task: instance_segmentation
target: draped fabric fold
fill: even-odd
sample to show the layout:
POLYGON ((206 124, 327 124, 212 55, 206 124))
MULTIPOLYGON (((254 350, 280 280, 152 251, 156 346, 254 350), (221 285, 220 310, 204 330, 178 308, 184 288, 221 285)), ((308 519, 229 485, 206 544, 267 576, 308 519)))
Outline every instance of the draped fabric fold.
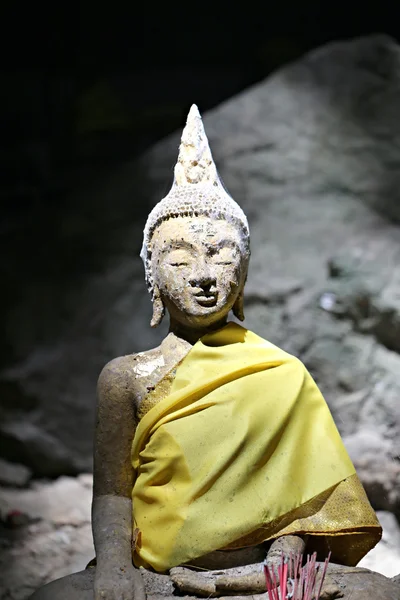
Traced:
POLYGON ((343 444, 328 407, 313 379, 299 360, 251 332, 232 322, 223 328, 203 337, 193 347, 178 367, 167 394, 143 416, 136 431, 132 448, 132 462, 136 477, 132 493, 134 525, 139 531, 134 558, 135 564, 163 571, 218 549, 230 549, 252 545, 289 533, 299 533, 325 537, 337 563, 356 564, 381 538, 381 529, 343 444))

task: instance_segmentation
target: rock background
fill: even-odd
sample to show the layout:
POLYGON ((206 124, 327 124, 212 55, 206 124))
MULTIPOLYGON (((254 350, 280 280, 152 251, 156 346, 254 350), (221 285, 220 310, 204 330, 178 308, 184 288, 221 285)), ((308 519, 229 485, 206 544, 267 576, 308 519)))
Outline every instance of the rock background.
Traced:
MULTIPOLYGON (((246 326, 302 359, 320 385, 375 509, 389 511, 400 519, 400 118, 400 47, 387 36, 378 35, 328 45, 315 51, 205 115, 204 122, 217 165, 228 189, 248 215, 252 237, 252 260, 246 292, 246 326)), ((0 325, 7 336, 0 355, 0 412, 1 456, 29 468, 34 476, 73 475, 90 471, 96 380, 103 365, 115 356, 155 346, 166 332, 166 322, 158 331, 149 330, 150 305, 143 279, 143 269, 138 257, 143 226, 150 207, 168 191, 179 144, 179 133, 162 141, 140 159, 120 165, 111 175, 71 196, 67 202, 38 208, 34 215, 3 231, 1 267, 5 292, 0 302, 0 325)))
POLYGON ((94 551, 90 521, 90 516, 92 485, 92 476, 82 474, 76 478, 62 477, 51 483, 35 482, 29 489, 3 488, 0 494, 0 511, 2 518, 0 529, 0 600, 25 600, 39 587, 52 580, 83 569, 94 556, 94 551), (14 514, 17 510, 22 514, 14 514))

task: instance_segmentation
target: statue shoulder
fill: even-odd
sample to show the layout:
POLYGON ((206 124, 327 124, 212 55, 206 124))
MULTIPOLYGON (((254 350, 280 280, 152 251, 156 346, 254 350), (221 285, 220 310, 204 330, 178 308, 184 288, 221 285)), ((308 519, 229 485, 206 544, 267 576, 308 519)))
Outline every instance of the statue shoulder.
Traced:
POLYGON ((99 400, 103 398, 111 398, 115 400, 121 399, 130 396, 135 395, 135 378, 136 380, 135 367, 137 358, 137 354, 133 354, 115 358, 108 362, 103 368, 98 378, 97 389, 99 400))
POLYGON ((99 377, 97 387, 99 402, 110 400, 113 402, 121 402, 125 399, 130 401, 137 405, 141 399, 148 383, 153 383, 153 379, 152 375, 156 368, 160 357, 160 350, 158 348, 144 352, 118 357, 112 360, 105 365, 102 370, 99 377))

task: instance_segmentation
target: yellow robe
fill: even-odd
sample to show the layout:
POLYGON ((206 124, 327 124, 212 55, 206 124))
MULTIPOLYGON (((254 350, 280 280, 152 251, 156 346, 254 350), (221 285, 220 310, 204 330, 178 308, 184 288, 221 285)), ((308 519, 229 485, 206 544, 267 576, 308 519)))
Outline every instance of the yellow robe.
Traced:
POLYGON ((336 562, 354 565, 380 540, 381 529, 343 444, 328 407, 313 379, 299 360, 251 332, 232 322, 223 328, 205 336, 196 343, 178 367, 168 394, 145 414, 138 426, 132 446, 132 462, 136 477, 132 493, 134 525, 138 530, 137 545, 133 558, 136 565, 163 571, 218 549, 231 549, 252 545, 290 533, 324 536, 336 562))

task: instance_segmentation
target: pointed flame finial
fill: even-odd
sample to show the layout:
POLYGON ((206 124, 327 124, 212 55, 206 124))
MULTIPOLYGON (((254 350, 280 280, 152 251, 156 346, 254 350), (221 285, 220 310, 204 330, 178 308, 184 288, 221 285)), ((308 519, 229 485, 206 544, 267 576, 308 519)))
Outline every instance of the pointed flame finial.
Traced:
POLYGON ((185 127, 182 134, 177 163, 174 170, 174 185, 179 186, 191 184, 207 183, 216 184, 218 181, 218 176, 200 114, 197 107, 194 103, 189 111, 185 127))

